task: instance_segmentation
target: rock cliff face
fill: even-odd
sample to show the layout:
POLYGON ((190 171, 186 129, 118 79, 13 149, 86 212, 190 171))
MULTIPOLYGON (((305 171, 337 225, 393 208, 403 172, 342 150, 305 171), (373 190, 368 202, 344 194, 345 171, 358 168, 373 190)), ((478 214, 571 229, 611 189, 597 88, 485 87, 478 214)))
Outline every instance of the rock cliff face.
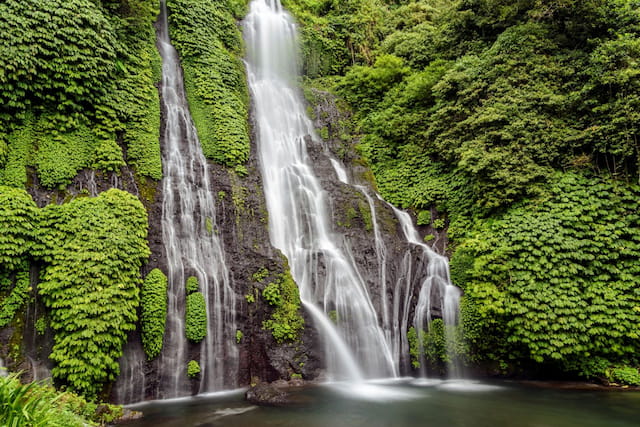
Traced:
MULTIPOLYGON (((247 176, 242 177, 212 162, 209 169, 216 196, 217 219, 237 300, 240 363, 237 384, 246 385, 256 379, 264 382, 301 377, 308 380, 323 376, 323 346, 310 316, 304 312, 305 328, 298 341, 278 344, 269 330, 263 329, 263 322, 269 318, 272 309, 261 295, 265 285, 287 270, 286 259, 270 244, 267 212, 257 158, 253 147, 247 176), (263 280, 258 281, 254 276, 262 268, 269 273, 263 280)), ((407 243, 392 209, 375 195, 374 188, 367 178, 370 174, 352 147, 337 137, 337 129, 345 114, 338 109, 332 96, 327 93, 316 93, 322 101, 314 106, 317 128, 330 128, 328 137, 322 144, 308 140, 308 148, 316 173, 329 197, 334 226, 347 239, 354 258, 382 321, 386 311, 388 324, 406 328, 413 318, 422 278, 427 274, 427 265, 420 251, 407 243), (347 171, 349 184, 341 182, 332 163, 338 154, 347 171), (374 216, 381 241, 376 241, 374 216)), ((159 182, 136 180, 131 170, 124 168, 120 174, 104 174, 89 170, 81 172, 66 190, 43 190, 34 179, 29 190, 39 206, 67 201, 74 197, 93 195, 113 187, 123 189, 139 196, 147 209, 149 220, 149 245, 152 252, 143 274, 156 267, 166 272, 167 262, 162 240, 162 187, 159 182)), ((8 364, 28 372, 27 377, 38 378, 45 376, 50 365, 46 357, 53 338, 48 334, 36 334, 34 324, 35 310, 42 309, 36 301, 31 303, 19 331, 3 330, 7 343, 15 333, 23 335, 22 357, 11 357, 8 347, 2 352, 8 364)), ((153 391, 157 382, 157 363, 152 361, 141 364, 144 375, 144 399, 154 398, 153 391)), ((401 374, 411 372, 407 349, 400 345, 397 352, 401 374)), ((432 317, 441 317, 440 296, 433 294, 432 317)), ((134 331, 130 336, 127 346, 140 347, 140 334, 134 331)), ((190 350, 190 356, 197 360, 199 348, 195 343, 190 350)), ((114 395, 113 400, 122 400, 114 395)), ((420 230, 425 233, 434 230, 420 230)))
MULTIPOLYGON (((422 250, 408 243, 402 232, 399 222, 390 205, 377 197, 371 173, 355 149, 358 140, 346 141, 340 136, 349 131, 343 125, 350 119, 348 111, 340 110, 334 94, 311 88, 312 94, 314 125, 318 130, 325 130, 323 144, 313 144, 309 138, 307 146, 313 161, 315 171, 323 186, 330 196, 335 227, 347 238, 360 273, 366 282, 380 320, 384 322, 384 311, 388 313, 388 328, 401 327, 405 331, 398 331, 402 336, 411 325, 423 280, 428 276, 428 264, 422 250), (340 181, 331 159, 338 159, 345 167, 349 184, 340 181), (373 222, 374 214, 371 210, 370 200, 373 204, 380 242, 376 243, 375 226, 373 222)), ((421 235, 434 234, 436 238, 428 242, 436 252, 443 253, 446 247, 446 233, 435 230, 430 227, 418 227, 421 235)), ((399 359, 400 374, 410 374, 412 370, 409 358, 408 348, 400 344, 396 355, 399 359)), ((442 297, 435 286, 431 295, 431 318, 442 318, 442 297)))
MULTIPOLYGON (((368 172, 352 145, 339 138, 341 124, 349 117, 337 107, 333 96, 325 92, 316 91, 314 105, 315 127, 329 129, 323 143, 312 142, 308 137, 307 147, 323 189, 327 192, 335 228, 347 241, 385 330, 398 335, 395 351, 400 375, 411 372, 405 333, 412 321, 423 278, 427 275, 427 262, 419 249, 408 243, 390 206, 377 197, 368 172), (345 166, 348 184, 341 181, 332 162, 338 160, 345 166)), ((223 242, 232 285, 236 293, 238 334, 237 343, 240 356, 238 375, 234 382, 242 386, 256 381, 269 382, 294 378, 315 379, 323 375, 323 346, 310 316, 303 312, 305 327, 298 341, 277 343, 271 332, 262 326, 274 310, 261 295, 265 286, 288 269, 286 258, 269 243, 268 217, 254 142, 246 176, 241 177, 224 167, 211 162, 209 170, 216 198, 217 226, 223 242), (267 272, 259 281, 255 275, 260 271, 267 272)), ((143 276, 155 267, 167 271, 167 263, 162 238, 162 187, 159 182, 137 179, 131 169, 123 168, 120 174, 84 170, 65 190, 43 190, 33 177, 29 190, 39 207, 67 201, 75 197, 92 196, 113 187, 120 188, 138 196, 147 209, 149 220, 149 245, 152 253, 142 272, 143 276)), ((21 334, 23 343, 19 352, 11 351, 8 344, 3 346, 2 357, 10 367, 25 370, 28 378, 37 379, 47 375, 50 364, 47 359, 53 338, 47 331, 41 334, 35 332, 35 312, 43 308, 34 300, 18 324, 2 331, 2 343, 14 342, 21 334)), ((137 395, 124 399, 114 391, 111 398, 116 401, 137 400, 155 398, 154 392, 158 379, 158 362, 141 360, 138 366, 145 381, 137 395)), ((442 317, 441 296, 433 293, 432 317, 442 317)), ((435 249, 441 253, 447 240, 430 229, 423 229, 422 234, 436 233, 435 249)), ((134 331, 129 338, 128 347, 140 348, 140 334, 134 331)), ((197 361, 200 345, 190 344, 189 356, 197 361)), ((193 381, 193 392, 198 391, 197 381, 193 381)), ((124 374, 120 381, 131 380, 124 374)), ((36 268, 33 273, 34 281, 38 274, 36 268)))
MULTIPOLYGON (((314 379, 323 376, 323 346, 310 316, 304 312, 305 328, 298 341, 278 344, 269 330, 263 329, 263 322, 269 318, 272 309, 262 296, 265 285, 288 269, 283 255, 270 244, 267 212, 255 146, 248 165, 248 175, 242 177, 217 164, 210 164, 211 179, 216 195, 217 220, 230 271, 230 278, 236 293, 239 337, 237 341, 240 357, 237 385, 246 385, 256 380, 267 382, 295 378, 314 379), (255 275, 262 268, 269 273, 263 280, 256 280, 255 275)), ((335 230, 344 235, 382 321, 386 311, 388 324, 405 329, 413 317, 422 278, 426 275, 428 267, 420 251, 407 243, 392 209, 377 197, 368 179, 370 175, 351 146, 338 138, 336 129, 345 118, 329 93, 317 93, 322 101, 314 106, 317 127, 331 129, 323 144, 308 140, 308 148, 316 173, 329 197, 335 230), (339 155, 347 171, 349 184, 341 182, 332 163, 339 155), (375 216, 379 233, 377 242, 373 221, 375 216)), ((123 168, 120 174, 106 174, 88 170, 81 172, 66 190, 44 190, 33 180, 29 190, 39 206, 67 201, 74 197, 91 196, 113 187, 123 189, 139 196, 147 209, 149 218, 149 243, 152 253, 142 275, 157 267, 166 272, 167 262, 162 240, 162 187, 158 181, 137 181, 131 169, 123 168)), ((27 371, 27 378, 36 379, 46 376, 51 366, 47 359, 52 340, 51 333, 36 334, 34 322, 35 312, 43 308, 34 300, 18 326, 3 331, 3 342, 7 343, 22 335, 21 355, 14 353, 5 345, 2 353, 7 365, 27 371)), ((157 362, 151 361, 140 366, 144 375, 144 399, 155 398, 153 391, 157 382, 157 362)), ((411 371, 407 349, 400 345, 397 352, 401 374, 411 371)), ((432 317, 441 317, 440 296, 433 294, 432 317)), ((130 336, 127 346, 140 347, 140 334, 134 331, 130 336)), ((197 360, 199 348, 195 343, 190 350, 190 356, 197 360)), ((198 385, 194 382, 194 393, 198 385)))

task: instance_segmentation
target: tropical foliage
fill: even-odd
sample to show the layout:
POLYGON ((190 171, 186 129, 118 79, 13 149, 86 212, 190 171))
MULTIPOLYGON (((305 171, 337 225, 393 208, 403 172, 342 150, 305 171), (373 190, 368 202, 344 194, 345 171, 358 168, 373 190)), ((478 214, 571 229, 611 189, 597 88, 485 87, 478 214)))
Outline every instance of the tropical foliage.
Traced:
POLYGON ((207 314, 206 303, 203 294, 200 292, 193 292, 186 296, 186 308, 185 331, 187 339, 193 342, 198 343, 202 341, 207 335, 207 314))
POLYGON ((170 10, 170 29, 172 41, 180 55, 190 110, 205 156, 231 168, 242 175, 246 174, 246 165, 249 155, 248 103, 248 92, 243 65, 240 58, 242 51, 242 38, 236 23, 234 13, 242 13, 239 2, 226 1, 216 2, 201 0, 168 0, 167 5, 170 10))
POLYGON ((50 358, 55 364, 51 374, 69 389, 92 398, 101 392, 103 386, 113 381, 119 373, 118 362, 128 331, 134 330, 139 302, 140 268, 149 255, 147 243, 147 216, 144 208, 137 198, 123 191, 112 189, 95 198, 80 198, 63 205, 50 205, 41 210, 41 221, 34 254, 45 263, 37 289, 50 313, 50 324, 55 333, 55 342, 50 358))
POLYGON ((161 175, 159 140, 159 98, 154 84, 159 80, 159 56, 154 44, 155 37, 152 23, 157 13, 157 2, 153 0, 71 0, 33 0, 21 1, 9 0, 0 4, 0 50, 5 61, 0 80, 0 183, 20 187, 27 183, 27 166, 34 167, 41 185, 51 188, 68 185, 81 168, 94 168, 117 173, 124 164, 123 148, 127 149, 127 160, 141 175, 159 179, 161 175), (26 29, 16 33, 15 28, 26 29))
POLYGON ((262 293, 262 295, 267 304, 273 307, 273 311, 269 319, 265 320, 261 326, 265 329, 270 330, 276 342, 281 343, 285 341, 295 341, 304 327, 304 320, 300 313, 300 300, 298 287, 288 271, 278 276, 276 280, 267 284, 262 293))
MULTIPOLYGON (((391 1, 355 0, 344 2, 311 0, 287 3, 301 23, 307 76, 340 76, 320 80, 318 85, 334 80, 333 90, 350 104, 355 113, 355 136, 360 152, 372 167, 379 192, 390 202, 419 212, 418 223, 440 229, 447 228, 453 254, 451 266, 453 280, 465 290, 462 306, 466 334, 476 361, 499 362, 501 367, 547 366, 588 376, 613 379, 612 372, 637 372, 639 295, 637 263, 638 239, 638 188, 631 183, 639 181, 640 93, 640 3, 636 0, 547 1, 543 0, 413 0, 391 1)), ((420 341, 418 330, 411 334, 414 344, 420 341)))
POLYGON ((50 385, 43 383, 37 383, 21 384, 16 374, 5 377, 0 377, 0 422, 3 426, 25 426, 80 427, 110 423, 122 416, 123 410, 120 406, 88 402, 83 398, 68 392, 62 393, 58 392, 50 385))
POLYGON ((167 289, 168 283, 167 278, 162 271, 156 268, 151 271, 145 278, 142 288, 141 295, 141 316, 140 320, 142 336, 142 344, 148 359, 153 359, 159 355, 162 349, 166 318, 167 314, 167 289))

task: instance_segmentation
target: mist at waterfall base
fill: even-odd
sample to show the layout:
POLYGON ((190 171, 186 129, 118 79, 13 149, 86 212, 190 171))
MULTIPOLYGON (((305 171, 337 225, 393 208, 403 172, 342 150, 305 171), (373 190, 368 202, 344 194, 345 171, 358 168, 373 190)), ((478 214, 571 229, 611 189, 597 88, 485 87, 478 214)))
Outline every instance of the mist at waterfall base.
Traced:
POLYGON ((242 392, 193 398, 188 400, 148 403, 132 407, 145 413, 144 418, 126 425, 162 427, 177 426, 192 426, 261 427, 265 426, 296 427, 413 427, 417 426, 532 427, 626 427, 637 426, 637 409, 640 405, 640 394, 610 391, 577 391, 531 388, 509 383, 482 383, 434 380, 427 386, 414 385, 409 382, 386 385, 407 397, 401 400, 364 400, 337 393, 328 386, 304 390, 294 397, 296 405, 284 408, 256 407, 244 401, 242 392))

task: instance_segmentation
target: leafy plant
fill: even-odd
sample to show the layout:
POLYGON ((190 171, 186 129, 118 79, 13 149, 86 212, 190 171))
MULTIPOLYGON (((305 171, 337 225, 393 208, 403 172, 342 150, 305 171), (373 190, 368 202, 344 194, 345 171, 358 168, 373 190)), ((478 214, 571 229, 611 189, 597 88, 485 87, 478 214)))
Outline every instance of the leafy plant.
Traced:
MULTIPOLYGON (((0 424, 7 426, 26 426, 81 427, 95 425, 102 420, 96 412, 97 407, 96 403, 88 403, 82 398, 69 393, 59 393, 52 386, 34 382, 26 384, 21 384, 16 373, 5 377, 0 376, 0 401, 4 404, 0 405, 0 424)), ((120 406, 120 416, 123 411, 120 406)))
POLYGON ((38 232, 39 212, 31 197, 26 191, 0 185, 0 271, 12 272, 16 270, 25 262, 33 247, 36 236, 38 232))
POLYGON ((263 282, 269 275, 269 270, 264 267, 262 267, 252 275, 252 280, 259 283, 263 282))
POLYGON ((189 294, 196 292, 199 290, 199 285, 197 277, 193 276, 191 276, 187 279, 185 287, 186 289, 186 293, 189 294))
POLYGON ((298 287, 288 271, 280 275, 276 281, 267 285, 263 291, 263 297, 274 309, 269 319, 265 320, 262 325, 263 329, 271 330, 273 336, 277 343, 296 340, 304 326, 304 320, 300 313, 300 301, 298 287))
POLYGON ((199 292, 190 293, 186 298, 186 314, 185 331, 187 339, 197 343, 203 340, 207 334, 207 320, 206 303, 203 294, 199 292))
POLYGON ((141 330, 143 347, 148 359, 150 360, 158 356, 162 350, 167 312, 167 278, 162 271, 156 268, 151 271, 145 278, 142 288, 141 295, 141 330))
POLYGON ((0 301, 0 328, 7 326, 13 319, 15 315, 23 306, 26 302, 30 289, 30 280, 28 268, 26 271, 21 271, 16 274, 15 280, 15 284, 9 295, 0 301))
POLYGON ((168 0, 167 5, 170 11, 169 19, 171 36, 173 43, 180 54, 184 71, 185 86, 191 113, 205 156, 231 168, 242 176, 246 170, 245 165, 249 155, 248 96, 244 68, 240 59, 242 42, 240 33, 235 23, 234 12, 235 7, 227 2, 206 2, 195 0, 168 0))
POLYGON ((610 377, 614 381, 618 383, 627 385, 640 386, 640 373, 638 369, 634 367, 626 366, 620 367, 614 367, 611 371, 610 377))
POLYGON ((188 362, 187 369, 187 374, 189 378, 194 379, 198 378, 201 372, 201 370, 200 366, 198 362, 194 360, 192 360, 188 362))
POLYGON ((79 198, 63 205, 50 205, 42 210, 37 246, 32 252, 46 263, 37 289, 49 311, 51 327, 55 333, 55 340, 50 359, 56 364, 51 373, 57 380, 72 390, 91 398, 96 396, 106 384, 114 380, 120 371, 118 362, 128 331, 134 330, 139 302, 140 268, 149 255, 147 240, 147 215, 141 203, 129 193, 112 189, 95 198, 79 198))
POLYGON ((533 200, 521 207, 515 208, 475 231, 472 237, 459 246, 452 260, 457 283, 465 287, 465 297, 473 302, 477 325, 483 332, 471 339, 477 351, 507 359, 510 354, 542 363, 550 363, 576 370, 573 366, 584 366, 581 360, 598 358, 614 362, 636 357, 638 350, 638 333, 634 325, 640 319, 637 307, 640 302, 636 290, 640 285, 637 264, 634 260, 640 255, 637 243, 640 230, 637 202, 639 189, 594 178, 589 179, 573 174, 562 174, 557 176, 549 198, 533 200))

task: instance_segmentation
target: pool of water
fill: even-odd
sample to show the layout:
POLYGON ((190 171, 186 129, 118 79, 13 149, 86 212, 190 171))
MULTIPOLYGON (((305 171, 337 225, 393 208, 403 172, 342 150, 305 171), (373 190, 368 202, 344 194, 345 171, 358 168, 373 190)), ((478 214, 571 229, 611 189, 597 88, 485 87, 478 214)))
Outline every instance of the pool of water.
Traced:
POLYGON ((369 383, 357 386, 346 384, 329 384, 306 389, 295 394, 296 405, 287 408, 257 407, 244 401, 242 391, 135 405, 130 408, 144 412, 144 418, 127 424, 127 426, 201 426, 260 427, 265 426, 300 427, 390 427, 443 426, 503 427, 590 426, 640 426, 640 392, 562 390, 527 387, 508 382, 442 381, 403 381, 392 383, 369 383))

